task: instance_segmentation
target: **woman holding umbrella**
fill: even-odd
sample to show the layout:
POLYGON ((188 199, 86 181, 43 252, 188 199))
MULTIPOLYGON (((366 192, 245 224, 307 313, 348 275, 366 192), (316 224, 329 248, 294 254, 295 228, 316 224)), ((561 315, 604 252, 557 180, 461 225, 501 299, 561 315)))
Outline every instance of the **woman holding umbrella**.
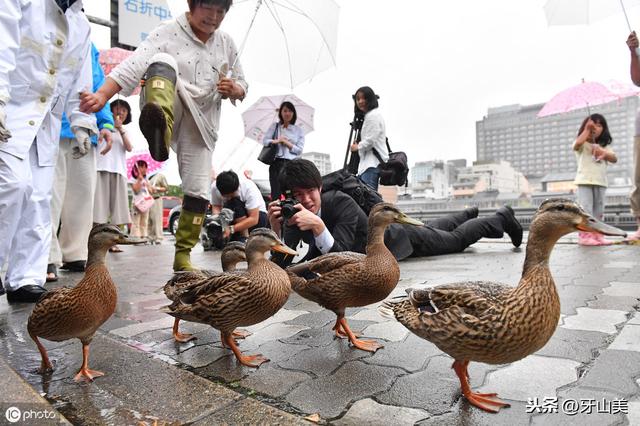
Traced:
POLYGON ((280 106, 278 112, 279 121, 272 124, 269 128, 263 140, 263 145, 267 146, 277 144, 278 147, 274 162, 269 166, 269 176, 271 191, 271 199, 276 200, 280 197, 281 193, 280 187, 278 181, 278 177, 286 162, 299 157, 303 151, 305 141, 303 129, 295 125, 297 118, 297 113, 293 104, 289 101, 284 101, 280 106))

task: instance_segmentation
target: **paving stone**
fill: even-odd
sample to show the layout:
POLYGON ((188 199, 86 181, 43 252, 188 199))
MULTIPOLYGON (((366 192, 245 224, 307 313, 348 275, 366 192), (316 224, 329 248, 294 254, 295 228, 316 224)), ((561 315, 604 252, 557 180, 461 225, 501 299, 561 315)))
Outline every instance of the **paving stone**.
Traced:
POLYGON ((272 363, 263 364, 259 369, 252 372, 238 383, 243 387, 255 390, 257 392, 274 397, 280 397, 284 395, 300 383, 312 377, 302 372, 286 370, 279 368, 272 363))
POLYGON ((134 324, 117 329, 111 330, 111 333, 120 337, 129 338, 145 332, 168 328, 172 327, 174 322, 174 318, 169 316, 165 316, 165 318, 149 322, 134 324))
POLYGON ((637 265, 637 262, 629 261, 611 261, 613 262, 608 262, 603 264, 602 267, 605 268, 618 268, 626 270, 630 268, 632 268, 637 265))
POLYGON ((575 387, 568 390, 560 392, 560 397, 558 403, 558 412, 549 414, 540 414, 532 417, 532 424, 545 426, 550 425, 564 426, 568 424, 586 426, 591 426, 616 425, 623 424, 624 416, 621 412, 615 415, 604 413, 598 413, 596 408, 591 413, 587 413, 589 405, 592 401, 598 402, 609 401, 620 398, 617 394, 581 387, 575 387), (583 409, 584 413, 579 412, 581 404, 585 404, 583 409), (576 414, 576 407, 579 407, 576 414))
POLYGON ((537 355, 550 357, 571 359, 583 363, 589 363, 593 357, 593 350, 604 348, 608 345, 611 335, 605 333, 589 331, 574 330, 558 327, 552 337, 543 348, 535 353, 537 355))
POLYGON ((314 312, 301 315, 293 319, 286 322, 288 324, 293 324, 304 325, 313 328, 318 327, 322 327, 328 324, 334 324, 336 320, 336 315, 332 312, 325 309, 318 312, 314 312))
MULTIPOLYGON (((386 404, 423 409, 434 415, 440 414, 450 411, 452 406, 460 396, 460 382, 451 367, 454 360, 447 356, 437 356, 430 359, 426 369, 419 372, 399 377, 388 391, 382 393, 375 398, 379 401, 386 404)), ((472 388, 481 384, 487 371, 495 367, 479 363, 470 363, 468 370, 472 388)))
POLYGON ((597 295, 603 293, 600 289, 595 287, 583 286, 568 285, 558 289, 562 314, 569 315, 576 315, 576 308, 581 307, 585 307, 588 300, 594 300, 597 295))
POLYGON ((319 413, 322 418, 330 419, 339 415, 344 411, 350 402, 370 397, 388 388, 397 376, 403 373, 400 369, 367 365, 358 361, 347 363, 330 376, 322 377, 304 382, 286 396, 286 401, 303 412, 308 413, 319 413))
POLYGON ((625 325, 608 349, 615 350, 620 350, 640 352, 640 325, 634 323, 625 325))
POLYGON ((388 320, 383 317, 378 313, 377 309, 363 309, 351 316, 347 317, 347 319, 358 320, 370 321, 375 322, 383 322, 388 320))
MULTIPOLYGON (((309 348, 309 346, 283 343, 277 340, 275 341, 271 341, 263 344, 258 348, 252 351, 258 352, 270 359, 271 364, 274 364, 289 360, 301 352, 309 348)), ((239 347, 244 351, 244 346, 241 342, 239 347)))
POLYGON ((345 415, 341 418, 331 423, 338 426, 357 426, 365 424, 373 426, 378 426, 395 425, 400 426, 405 425, 410 426, 421 420, 429 418, 430 414, 423 410, 383 405, 378 403, 371 399, 367 398, 358 401, 353 404, 345 415))
MULTIPOLYGON (((229 350, 229 354, 203 367, 194 369, 194 370, 198 375, 217 381, 228 383, 239 381, 245 377, 250 373, 250 367, 245 367, 238 363, 234 355, 229 350)), ((243 352, 243 354, 248 355, 256 354, 258 352, 243 352)))
POLYGON ((640 375, 640 353, 636 352, 619 350, 603 350, 598 358, 595 359, 593 364, 579 382, 580 386, 603 390, 626 396, 634 395, 638 393, 638 386, 634 379, 640 375))
POLYGON ((272 324, 285 322, 293 319, 301 315, 309 313, 306 311, 283 309, 285 308, 279 310, 276 314, 266 320, 254 325, 244 328, 248 331, 254 333, 258 330, 264 329, 272 324))
POLYGON ((244 398, 235 403, 215 412, 208 416, 199 418, 196 422, 188 423, 191 425, 205 426, 212 425, 294 425, 309 426, 309 422, 280 410, 272 408, 267 405, 250 398, 244 398))
POLYGON ((603 289, 603 293, 606 295, 639 298, 640 296, 640 282, 611 282, 609 287, 603 289))
POLYGON ((195 346, 172 356, 172 358, 179 362, 190 366, 194 368, 200 368, 210 364, 221 358, 229 355, 231 351, 230 350, 210 345, 205 345, 201 346, 195 346))
POLYGON ((364 336, 371 338, 383 339, 389 341, 396 342, 405 339, 409 333, 408 329, 398 322, 396 321, 387 321, 366 327, 362 332, 364 336))
POLYGON ((481 392, 497 392, 501 398, 511 400, 526 401, 530 398, 538 397, 540 398, 556 396, 557 389, 570 383, 575 382, 578 378, 576 369, 581 364, 576 361, 558 358, 544 357, 535 355, 531 355, 508 366, 489 373, 484 385, 477 390, 481 392))
POLYGON ((611 334, 617 333, 616 325, 627 321, 627 313, 624 311, 584 308, 576 308, 577 314, 568 316, 564 318, 562 328, 572 329, 576 330, 595 331, 611 334))
POLYGON ((172 331, 169 327, 165 329, 151 331, 142 333, 135 336, 126 340, 130 341, 134 341, 152 346, 165 341, 174 340, 172 335, 172 331))
POLYGON ((508 426, 529 424, 530 415, 526 413, 526 404, 518 401, 508 401, 511 405, 511 407, 501 409, 498 413, 490 413, 471 405, 464 397, 460 397, 457 403, 453 406, 452 411, 444 413, 416 423, 416 426, 490 426, 503 425, 508 426))
POLYGON ((627 421, 630 426, 640 426, 640 401, 629 401, 628 408, 628 413, 626 416, 627 421))
POLYGON ((309 329, 309 327, 300 325, 291 325, 280 323, 275 323, 256 331, 250 336, 243 340, 244 346, 249 347, 257 347, 264 343, 274 340, 285 339, 298 333, 303 330, 309 329))
MULTIPOLYGON (((277 363, 280 367, 293 370, 309 372, 316 376, 327 376, 342 366, 345 362, 372 356, 369 352, 363 351, 352 347, 346 344, 339 339, 335 339, 332 343, 326 346, 320 351, 315 348, 308 349, 298 353, 295 357, 290 357, 288 360, 277 363)), ((378 352, 385 350, 381 348, 378 352)), ((300 345, 291 345, 295 347, 300 345)))
POLYGON ((396 343, 385 343, 385 347, 377 352, 372 356, 365 359, 364 362, 371 364, 398 367, 410 372, 414 372, 423 368, 430 357, 443 354, 433 343, 420 338, 414 334, 410 333, 404 341, 396 343))
POLYGON ((628 312, 636 309, 636 306, 640 306, 640 302, 638 299, 625 296, 613 296, 601 294, 602 295, 597 295, 595 300, 587 301, 587 307, 597 309, 607 309, 624 311, 628 312))
MULTIPOLYGON (((311 328, 300 332, 295 335, 285 339, 281 339, 284 343, 301 344, 314 347, 317 347, 329 345, 334 339, 336 339, 334 331, 332 329, 334 322, 330 322, 330 323, 321 328, 311 328)), ((353 331, 359 331, 372 323, 369 321, 349 321, 348 324, 353 331)), ((343 344, 348 345, 348 342, 343 342, 343 344)))
POLYGON ((631 317, 627 323, 627 325, 640 325, 640 314, 639 312, 635 312, 632 317, 631 317))

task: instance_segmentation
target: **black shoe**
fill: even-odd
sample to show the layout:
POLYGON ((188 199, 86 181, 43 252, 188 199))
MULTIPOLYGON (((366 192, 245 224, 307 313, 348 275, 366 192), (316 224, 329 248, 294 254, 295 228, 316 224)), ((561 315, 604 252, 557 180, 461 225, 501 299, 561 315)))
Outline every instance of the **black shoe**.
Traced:
POLYGON ((55 264, 47 264, 46 282, 54 282, 58 281, 57 270, 55 264))
POLYGON ((515 247, 519 247, 521 245, 523 236, 523 229, 521 225, 517 220, 514 213, 513 209, 509 206, 503 206, 496 211, 496 214, 504 218, 504 230, 509 236, 512 242, 515 247))
POLYGON ((14 291, 7 291, 7 299, 9 303, 36 303, 40 298, 47 290, 40 286, 36 285, 27 285, 22 287, 21 287, 14 291))
POLYGON ((465 209, 465 212, 468 220, 473 219, 478 217, 479 211, 478 207, 475 206, 470 208, 465 209))
POLYGON ((79 260, 77 261, 67 262, 63 264, 60 268, 60 269, 65 270, 67 270, 71 272, 84 272, 85 270, 86 261, 84 260, 79 260))
POLYGON ((143 108, 140 114, 139 121, 139 125, 140 129, 148 143, 150 154, 154 160, 162 162, 167 160, 169 156, 168 148, 165 143, 166 122, 166 118, 162 109, 157 103, 147 103, 143 108))

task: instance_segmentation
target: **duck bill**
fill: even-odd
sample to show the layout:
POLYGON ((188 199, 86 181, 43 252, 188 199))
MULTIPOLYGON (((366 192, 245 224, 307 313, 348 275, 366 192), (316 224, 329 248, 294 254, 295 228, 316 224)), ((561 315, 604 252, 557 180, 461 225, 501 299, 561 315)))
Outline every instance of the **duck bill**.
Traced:
POLYGON ((294 250, 287 246, 283 244, 277 244, 273 246, 270 248, 274 251, 286 254, 293 255, 297 255, 298 253, 294 250))
POLYGON ((596 232, 604 235, 611 236, 617 236, 626 237, 627 233, 620 229, 606 224, 590 216, 577 225, 577 229, 581 231, 588 232, 596 232))
POLYGON ((422 226, 425 224, 424 223, 418 220, 412 218, 403 213, 401 214, 400 214, 396 220, 398 223, 417 226, 422 226))
POLYGON ((120 235, 118 239, 117 244, 132 245, 139 244, 143 244, 148 242, 148 238, 131 237, 127 235, 123 234, 121 235, 120 235))

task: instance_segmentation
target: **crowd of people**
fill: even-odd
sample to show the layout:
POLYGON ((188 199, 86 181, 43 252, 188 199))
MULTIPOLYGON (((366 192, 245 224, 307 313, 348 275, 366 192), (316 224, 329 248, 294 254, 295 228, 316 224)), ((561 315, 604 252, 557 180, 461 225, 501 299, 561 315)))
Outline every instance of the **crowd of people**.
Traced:
MULTIPOLYGON (((321 175, 313 163, 300 158, 305 145, 304 131, 298 126, 295 105, 286 101, 279 106, 277 119, 265 133, 263 146, 275 146, 275 158, 269 168, 272 201, 267 207, 255 183, 229 170, 219 174, 211 187, 210 171, 219 128, 222 103, 242 101, 249 92, 234 40, 219 28, 233 0, 188 0, 189 11, 153 30, 132 55, 105 77, 100 67, 96 48, 90 42, 90 27, 79 0, 4 1, 0 24, 6 37, 0 50, 0 269, 7 267, 1 288, 10 302, 36 302, 45 291, 44 282, 57 280, 57 268, 83 272, 87 258, 87 240, 93 224, 109 222, 119 226, 131 224, 131 233, 159 244, 162 240, 162 198, 169 186, 163 175, 148 176, 148 164, 140 159, 127 171, 125 155, 133 149, 125 126, 132 121, 130 104, 115 95, 129 96, 142 82, 139 125, 154 160, 167 161, 171 149, 175 150, 184 195, 175 243, 173 271, 193 270, 190 253, 199 240, 205 214, 210 203, 215 214, 228 207, 234 214, 233 225, 224 230, 226 239, 243 241, 253 228, 270 226, 292 247, 302 240, 310 244, 307 259, 332 251, 363 251, 367 235, 367 215, 349 195, 338 191, 323 191, 321 175), (293 214, 284 218, 280 198, 295 199, 293 214), (131 172, 133 199, 129 208, 127 172, 131 172)), ((384 236, 387 245, 398 259, 460 252, 481 238, 502 238, 505 232, 517 248, 522 242, 522 228, 511 208, 504 206, 488 217, 479 217, 476 207, 418 226, 391 225, 384 236)), ((605 118, 595 113, 586 119, 573 146, 578 163, 578 199, 593 216, 602 218, 607 164, 616 160, 605 118)), ((361 132, 349 149, 360 158, 356 174, 362 182, 377 191, 379 183, 379 165, 389 158, 384 120, 378 108, 378 96, 369 86, 362 86, 353 94, 354 110, 363 117, 361 132)), ((640 184, 639 173, 640 129, 635 141, 635 188, 631 198, 632 211, 640 223, 640 184)), ((633 32, 626 41, 631 51, 631 79, 640 87, 640 64, 635 52, 639 42, 633 32)), ((580 234, 580 244, 607 244, 602 238, 580 234)), ((630 238, 640 239, 640 230, 630 238)), ((280 259, 281 266, 291 259, 280 259)))

